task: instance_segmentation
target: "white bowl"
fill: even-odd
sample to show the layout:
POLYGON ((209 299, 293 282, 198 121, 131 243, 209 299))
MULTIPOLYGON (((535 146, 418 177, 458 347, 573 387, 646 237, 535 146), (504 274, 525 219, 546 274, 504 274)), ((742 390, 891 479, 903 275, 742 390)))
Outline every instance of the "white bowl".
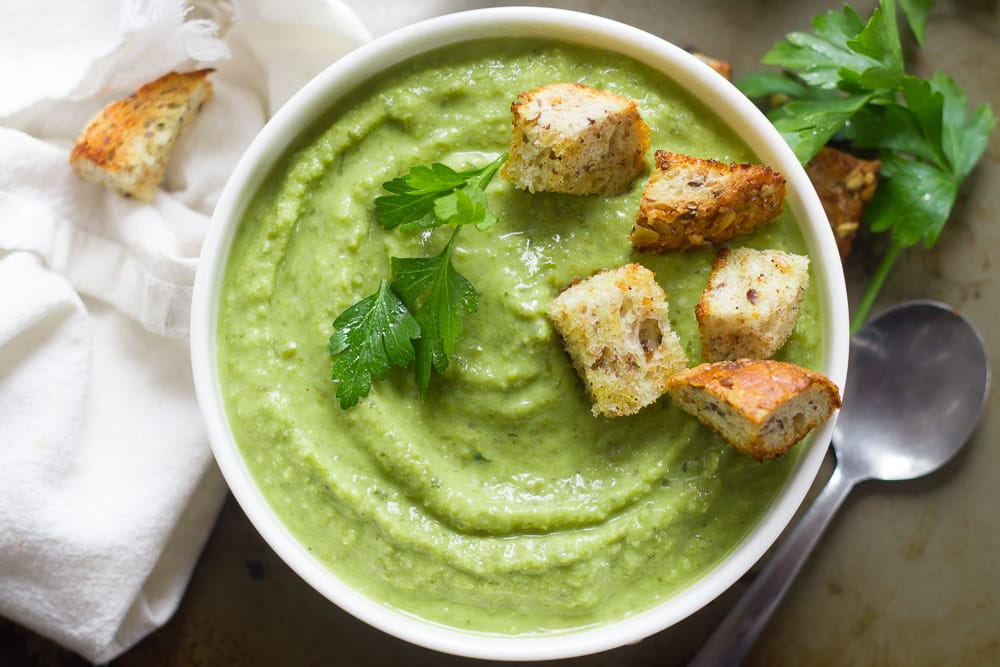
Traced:
POLYGON ((842 388, 846 374, 849 335, 846 292, 836 246, 818 197, 790 149, 758 109, 737 90, 684 50, 636 28, 587 14, 544 8, 495 8, 452 14, 413 25, 366 44, 332 65, 303 88, 275 115, 249 147, 221 195, 205 243, 195 287, 192 314, 191 349, 196 390, 214 453, 230 489, 260 534, 287 564, 320 593, 352 615, 398 638, 443 652, 473 657, 504 660, 542 660, 590 654, 642 640, 698 611, 742 576, 772 545, 803 500, 819 468, 832 433, 832 420, 819 428, 801 453, 789 479, 759 524, 720 564, 674 597, 653 608, 626 619, 576 631, 540 635, 504 636, 458 630, 395 611, 355 591, 309 554, 275 515, 246 467, 226 420, 216 360, 216 317, 221 283, 229 249, 246 204, 291 141, 320 117, 341 96, 387 68, 413 56, 444 45, 477 38, 534 37, 572 42, 619 52, 665 73, 725 120, 759 158, 784 174, 788 185, 787 206, 799 222, 812 261, 823 321, 823 372, 842 388))

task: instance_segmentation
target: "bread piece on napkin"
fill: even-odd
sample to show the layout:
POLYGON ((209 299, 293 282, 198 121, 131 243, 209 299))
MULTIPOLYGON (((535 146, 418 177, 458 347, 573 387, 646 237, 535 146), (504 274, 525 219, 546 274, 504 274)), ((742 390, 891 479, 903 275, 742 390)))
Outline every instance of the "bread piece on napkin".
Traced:
POLYGON ((78 138, 70 156, 70 163, 83 178, 100 183, 125 195, 147 202, 152 200, 163 177, 172 148, 184 128, 190 124, 213 91, 207 76, 213 69, 202 69, 185 73, 172 72, 142 87, 129 97, 110 103, 93 117, 78 138))
POLYGON ((809 281, 809 257, 773 250, 759 250, 747 248, 723 248, 717 252, 708 283, 695 309, 701 339, 703 360, 710 361, 743 358, 765 359, 774 355, 790 337, 799 313, 799 306, 809 281))
POLYGON ((728 443, 738 450, 761 461, 779 456, 807 435, 809 431, 829 418, 841 405, 839 389, 823 375, 793 364, 771 360, 743 360, 702 364, 669 377, 667 388, 674 402, 715 431, 728 443))
POLYGON ((687 366, 685 353, 669 322, 667 298, 651 270, 637 264, 629 264, 614 270, 602 271, 565 289, 549 306, 547 312, 561 337, 569 355, 592 397, 594 413, 610 417, 634 414, 664 395, 667 377, 687 366))
POLYGON ((636 101, 577 83, 552 83, 520 94, 511 107, 513 115, 513 136, 508 159, 501 172, 501 176, 518 187, 532 192, 547 191, 581 195, 618 195, 630 189, 634 178, 645 171, 649 129, 641 118, 636 101))
POLYGON ((767 166, 741 163, 725 164, 720 162, 657 149, 654 170, 644 190, 637 219, 630 236, 633 247, 639 250, 659 252, 665 250, 693 248, 723 243, 738 235, 757 229, 781 214, 785 191, 785 178, 767 166))

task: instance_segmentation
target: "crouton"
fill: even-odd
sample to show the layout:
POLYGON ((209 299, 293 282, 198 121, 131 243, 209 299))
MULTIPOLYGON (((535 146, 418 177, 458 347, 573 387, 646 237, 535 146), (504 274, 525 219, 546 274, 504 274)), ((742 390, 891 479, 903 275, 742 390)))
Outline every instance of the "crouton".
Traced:
POLYGON ((690 53, 713 69, 727 80, 731 80, 732 76, 732 72, 731 63, 717 59, 692 49, 688 49, 690 53))
POLYGON ((129 97, 110 103, 93 117, 78 138, 70 156, 70 162, 80 176, 142 201, 151 201, 163 178, 170 153, 180 133, 193 119, 213 91, 207 76, 211 68, 185 73, 171 73, 143 86, 129 97))
POLYGON ((677 336, 670 326, 666 297, 651 271, 639 264, 629 264, 617 269, 600 272, 567 288, 549 305, 548 313, 593 401, 592 413, 610 417, 634 414, 664 395, 667 377, 687 366, 685 354, 677 336))
POLYGON ((636 101, 576 83, 553 83, 520 94, 511 107, 513 115, 513 135, 508 159, 500 174, 517 187, 531 192, 546 191, 582 195, 616 195, 630 190, 636 176, 646 172, 649 128, 640 117, 636 101))
POLYGON ((785 192, 785 178, 765 165, 737 164, 727 165, 717 161, 659 150, 655 154, 654 170, 644 190, 637 219, 630 236, 633 247, 638 250, 659 252, 665 250, 694 248, 723 243, 738 235, 757 229, 781 214, 785 192))
POLYGON ((861 218, 875 191, 881 166, 879 161, 865 160, 829 147, 824 147, 806 164, 806 171, 817 192, 835 235, 841 258, 847 258, 861 218))
POLYGON ((721 438, 738 450, 760 461, 780 456, 842 406, 838 388, 826 376, 793 364, 771 360, 750 360, 744 359, 703 364, 677 373, 668 379, 667 387, 673 401, 681 408, 718 433, 721 438))
POLYGON ((799 305, 809 282, 809 257, 773 250, 758 250, 747 248, 722 249, 717 252, 707 286, 694 310, 701 336, 703 360, 710 361, 743 358, 765 359, 774 355, 785 343, 791 334, 799 312, 799 305))

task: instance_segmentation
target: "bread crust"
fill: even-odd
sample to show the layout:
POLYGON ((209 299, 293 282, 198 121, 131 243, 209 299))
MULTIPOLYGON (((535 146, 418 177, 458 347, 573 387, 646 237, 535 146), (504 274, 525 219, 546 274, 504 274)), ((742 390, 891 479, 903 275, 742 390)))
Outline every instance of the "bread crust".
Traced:
POLYGON ((658 149, 655 154, 655 166, 643 193, 637 218, 630 235, 634 249, 650 252, 695 248, 724 243, 736 236, 755 230, 781 215, 786 190, 784 176, 765 165, 739 163, 725 164, 718 161, 658 149))
POLYGON ((696 417, 736 449, 760 461, 781 456, 842 406, 838 388, 824 375, 791 363, 769 360, 741 359, 703 364, 676 373, 668 379, 667 389, 676 404, 696 417))
POLYGON ((211 84, 207 77, 214 70, 207 68, 184 73, 171 72, 143 86, 132 95, 108 104, 91 119, 78 138, 70 156, 70 163, 83 178, 100 183, 124 195, 148 202, 152 200, 164 176, 168 159, 177 138, 212 94, 211 84))
POLYGON ((670 326, 666 296, 650 270, 638 264, 629 264, 617 269, 603 271, 571 285, 550 303, 547 312, 593 402, 593 414, 611 417, 631 415, 660 398, 666 390, 667 377, 687 366, 686 356, 677 336, 670 326))
POLYGON ((519 188, 533 192, 546 191, 580 195, 618 195, 631 189, 635 178, 646 171, 649 128, 640 116, 637 103, 631 99, 576 83, 559 82, 541 86, 534 90, 521 93, 512 104, 513 130, 509 158, 501 170, 501 176, 519 188))

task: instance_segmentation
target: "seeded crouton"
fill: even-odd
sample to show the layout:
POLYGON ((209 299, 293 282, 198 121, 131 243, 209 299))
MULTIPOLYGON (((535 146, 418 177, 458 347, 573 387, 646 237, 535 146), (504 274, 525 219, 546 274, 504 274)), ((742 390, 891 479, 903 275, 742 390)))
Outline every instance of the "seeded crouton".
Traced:
POLYGON ((861 218, 875 191, 881 166, 879 161, 865 160, 829 147, 823 147, 806 166, 806 171, 817 192, 835 235, 841 258, 845 258, 849 252, 861 218))
POLYGON ((691 53, 700 60, 708 65, 714 70, 728 80, 731 80, 732 76, 732 72, 731 63, 717 59, 697 51, 698 50, 690 50, 691 53))
POLYGON ((644 172, 647 166, 645 155, 649 148, 647 125, 640 117, 636 101, 576 83, 552 83, 519 95, 511 107, 513 115, 513 134, 509 157, 500 174, 516 186, 531 192, 546 191, 583 195, 616 195, 630 190, 635 177, 644 172))
POLYGON ((638 264, 629 264, 614 270, 600 272, 567 288, 549 306, 548 313, 563 341, 569 355, 593 400, 593 413, 610 417, 633 414, 657 400, 665 391, 667 377, 686 367, 686 358, 678 338, 670 327, 666 297, 651 271, 638 264))
POLYGON ((799 304, 809 282, 808 257, 775 250, 756 250, 748 248, 723 249, 717 252, 708 284, 695 308, 695 313, 701 337, 703 360, 710 361, 744 358, 766 359, 774 355, 785 343, 791 334, 799 312, 799 304))
POLYGON ((702 364, 675 374, 668 381, 668 390, 674 402, 719 434, 721 438, 738 450, 760 461, 780 456, 842 406, 838 388, 826 376, 792 364, 770 360, 742 360, 702 364))
POLYGON ((659 150, 655 154, 655 167, 643 193, 636 222, 630 236, 633 247, 643 251, 658 251, 692 248, 724 243, 737 235, 749 232, 762 226, 780 215, 785 194, 785 178, 765 165, 737 164, 727 165, 717 161, 659 150))
POLYGON ((129 97, 110 103, 93 117, 78 138, 70 156, 70 163, 83 178, 100 183, 123 194, 146 202, 151 201, 164 176, 168 158, 178 136, 193 119, 213 91, 207 76, 211 68, 185 73, 170 73, 142 87, 129 97))

